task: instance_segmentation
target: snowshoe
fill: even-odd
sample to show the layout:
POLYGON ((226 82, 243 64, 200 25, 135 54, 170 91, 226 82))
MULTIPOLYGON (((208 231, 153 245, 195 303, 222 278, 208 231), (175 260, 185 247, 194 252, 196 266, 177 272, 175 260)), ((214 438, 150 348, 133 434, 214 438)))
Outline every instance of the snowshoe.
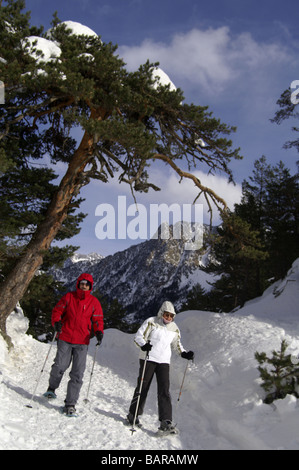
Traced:
POLYGON ((64 414, 68 417, 78 417, 78 415, 74 406, 65 406, 61 408, 62 415, 63 414, 64 414))
POLYGON ((157 436, 161 437, 164 436, 173 435, 177 435, 179 432, 175 425, 174 426, 170 420, 164 420, 166 421, 162 421, 160 427, 159 427, 157 432, 157 436))
POLYGON ((50 389, 49 389, 42 395, 48 399, 56 399, 57 397, 57 395, 56 395, 54 390, 50 389))

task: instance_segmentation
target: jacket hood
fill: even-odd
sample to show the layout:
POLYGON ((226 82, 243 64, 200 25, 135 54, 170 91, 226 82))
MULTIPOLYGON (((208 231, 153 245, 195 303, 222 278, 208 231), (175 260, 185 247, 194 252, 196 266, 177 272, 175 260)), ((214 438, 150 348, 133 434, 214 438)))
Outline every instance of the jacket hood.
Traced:
POLYGON ((91 287, 90 291, 92 290, 94 282, 93 278, 90 274, 86 273, 83 273, 78 277, 77 281, 76 288, 79 289, 79 282, 82 280, 86 280, 90 282, 91 283, 91 287))
POLYGON ((166 311, 175 315, 176 315, 175 309, 172 303, 168 301, 165 301, 162 305, 159 311, 157 316, 160 318, 162 318, 164 312, 166 311))

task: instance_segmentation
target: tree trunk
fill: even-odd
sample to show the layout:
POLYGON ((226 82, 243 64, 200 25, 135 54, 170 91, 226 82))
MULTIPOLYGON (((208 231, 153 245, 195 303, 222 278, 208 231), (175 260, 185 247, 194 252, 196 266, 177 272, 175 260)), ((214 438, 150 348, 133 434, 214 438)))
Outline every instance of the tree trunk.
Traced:
POLYGON ((77 194, 79 190, 84 184, 82 181, 82 173, 85 167, 92 155, 93 147, 93 139, 91 135, 85 132, 80 144, 75 153, 61 182, 57 191, 50 204, 44 219, 41 224, 37 227, 36 231, 21 257, 0 287, 0 296, 1 300, 0 309, 0 330, 8 345, 12 345, 11 341, 6 332, 6 320, 26 291, 37 270, 43 262, 43 258, 60 228, 67 215, 68 209, 73 197, 77 194))

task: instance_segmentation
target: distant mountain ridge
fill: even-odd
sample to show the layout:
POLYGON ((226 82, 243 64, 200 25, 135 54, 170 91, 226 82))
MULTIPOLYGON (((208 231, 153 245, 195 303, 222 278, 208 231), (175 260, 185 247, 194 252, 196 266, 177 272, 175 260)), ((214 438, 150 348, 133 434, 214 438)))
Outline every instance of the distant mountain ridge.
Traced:
MULTIPOLYGON (((204 245, 200 250, 189 251, 185 250, 185 239, 174 239, 172 230, 169 239, 163 239, 160 232, 158 237, 133 246, 123 251, 104 257, 96 253, 85 255, 76 254, 66 262, 62 269, 56 269, 53 273, 55 278, 64 283, 66 291, 74 289, 77 277, 83 272, 89 272, 94 277, 94 290, 98 290, 110 299, 116 298, 136 320, 145 318, 156 314, 162 302, 167 299, 173 302, 178 310, 187 298, 187 294, 194 285, 199 283, 207 290, 211 289, 208 283, 216 279, 212 275, 205 273, 202 269, 207 263, 209 256, 209 247, 204 245)), ((208 226, 204 226, 204 240, 209 231, 208 226)))

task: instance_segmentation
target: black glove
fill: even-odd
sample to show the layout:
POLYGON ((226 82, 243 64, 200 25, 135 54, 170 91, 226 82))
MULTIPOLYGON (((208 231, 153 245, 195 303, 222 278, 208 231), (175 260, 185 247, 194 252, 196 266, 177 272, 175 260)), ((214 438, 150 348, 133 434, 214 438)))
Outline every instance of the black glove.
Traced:
POLYGON ((96 337, 98 342, 97 345, 100 345, 102 341, 103 337, 103 332, 101 331, 97 331, 95 334, 96 337))
POLYGON ((147 343, 141 347, 141 350, 145 352, 149 352, 152 348, 152 346, 149 342, 147 343))
POLYGON ((54 323, 54 328, 56 332, 60 333, 62 330, 62 322, 60 321, 54 323))
POLYGON ((193 360, 194 358, 194 353, 193 351, 189 351, 187 352, 183 352, 181 353, 181 357, 188 360, 193 360))

